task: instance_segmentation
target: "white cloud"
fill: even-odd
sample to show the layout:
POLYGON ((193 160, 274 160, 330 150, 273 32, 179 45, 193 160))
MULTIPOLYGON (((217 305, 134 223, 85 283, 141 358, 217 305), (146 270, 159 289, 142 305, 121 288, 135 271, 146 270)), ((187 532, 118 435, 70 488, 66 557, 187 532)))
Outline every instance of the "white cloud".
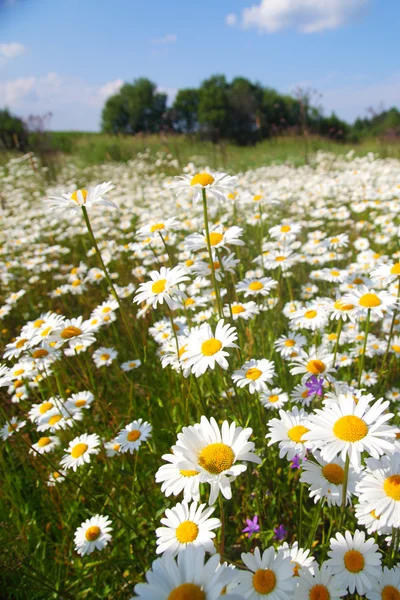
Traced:
POLYGON ((120 79, 116 79, 118 80, 112 81, 107 83, 99 89, 98 93, 100 97, 104 99, 104 100, 113 95, 118 93, 124 82, 120 79))
MULTIPOLYGON (((259 32, 273 33, 286 28, 294 28, 303 33, 312 33, 335 29, 358 17, 369 2, 369 0, 260 0, 259 4, 243 9, 241 17, 241 25, 245 28, 257 28, 259 32)), ((233 16, 228 14, 227 19, 228 25, 228 17, 233 16)))
POLYGON ((234 27, 237 23, 237 15, 233 14, 235 13, 230 13, 226 16, 225 21, 225 23, 229 26, 234 27))
POLYGON ((164 45, 174 43, 177 41, 177 35, 175 34, 168 34, 164 36, 159 38, 152 39, 152 44, 159 45, 164 45))
POLYGON ((0 66, 5 65, 9 60, 19 56, 25 53, 26 49, 24 45, 20 43, 16 42, 9 43, 0 43, 0 66))
POLYGON ((159 86, 161 87, 157 87, 156 91, 160 93, 163 93, 167 95, 167 102, 170 106, 174 101, 176 96, 179 90, 178 88, 174 88, 159 86))

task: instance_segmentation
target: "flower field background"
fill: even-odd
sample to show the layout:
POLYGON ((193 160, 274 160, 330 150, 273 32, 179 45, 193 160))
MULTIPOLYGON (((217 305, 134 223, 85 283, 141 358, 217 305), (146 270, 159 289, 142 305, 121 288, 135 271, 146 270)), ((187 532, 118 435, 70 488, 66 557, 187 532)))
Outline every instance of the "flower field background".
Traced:
POLYGON ((33 154, 11 159, 0 168, 0 343, 1 449, 0 537, 1 595, 15 599, 158 598, 168 600, 265 598, 269 600, 400 599, 400 431, 399 427, 400 287, 400 161, 371 154, 361 157, 318 152, 308 166, 272 165, 224 173, 210 169, 201 159, 182 168, 172 154, 143 152, 127 162, 82 166, 65 164, 53 179, 33 154))

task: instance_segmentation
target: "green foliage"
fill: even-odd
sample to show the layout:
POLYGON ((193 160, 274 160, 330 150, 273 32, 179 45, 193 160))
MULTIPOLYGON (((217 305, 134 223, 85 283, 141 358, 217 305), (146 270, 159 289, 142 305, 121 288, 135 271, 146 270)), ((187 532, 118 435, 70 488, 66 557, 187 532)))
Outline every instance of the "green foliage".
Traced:
POLYGON ((173 106, 175 125, 176 130, 185 133, 193 133, 198 126, 198 112, 200 95, 199 90, 186 88, 179 91, 175 99, 173 106))
POLYGON ((126 83, 122 87, 118 94, 112 96, 107 100, 102 113, 102 131, 106 133, 114 133, 135 134, 140 132, 151 133, 158 132, 161 128, 161 121, 166 109, 166 94, 156 93, 156 85, 144 77, 134 81, 133 84, 126 83))
POLYGON ((9 150, 16 149, 25 151, 27 147, 27 132, 23 121, 19 118, 11 114, 7 108, 0 111, 0 148, 2 145, 4 149, 9 150))
POLYGON ((210 136, 213 141, 218 141, 228 130, 230 118, 229 112, 228 93, 229 88, 225 76, 221 75, 215 75, 203 82, 200 88, 200 98, 198 114, 198 119, 204 130, 210 136))

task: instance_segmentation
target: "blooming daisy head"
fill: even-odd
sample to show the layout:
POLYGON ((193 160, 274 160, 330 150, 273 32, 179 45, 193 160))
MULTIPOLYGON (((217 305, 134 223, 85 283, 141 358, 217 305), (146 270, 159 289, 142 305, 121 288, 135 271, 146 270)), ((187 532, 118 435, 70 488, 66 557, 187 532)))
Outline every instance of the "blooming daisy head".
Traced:
POLYGON ((260 392, 266 390, 268 384, 272 382, 272 379, 275 374, 275 366, 273 362, 266 359, 255 360, 257 359, 251 359, 245 363, 241 368, 233 373, 232 378, 239 388, 248 387, 250 393, 260 392))
POLYGON ((275 553, 274 548, 270 547, 261 554, 258 546, 253 553, 242 553, 241 557, 248 570, 238 572, 236 578, 238 584, 237 588, 237 592, 243 594, 247 598, 255 600, 261 598, 268 600, 278 600, 292 597, 297 583, 293 575, 293 567, 289 556, 284 556, 282 552, 275 553))
POLYGON ((104 195, 110 191, 115 186, 110 182, 106 182, 94 187, 89 187, 86 189, 78 189, 71 193, 65 193, 58 196, 51 196, 46 200, 43 201, 49 205, 51 209, 66 209, 79 210, 81 207, 90 208, 95 205, 109 206, 114 208, 118 208, 116 204, 111 201, 104 198, 104 195))
POLYGON ((75 550, 82 556, 90 554, 95 550, 101 550, 108 544, 111 539, 110 531, 112 531, 111 522, 108 517, 107 517, 98 514, 83 522, 77 529, 74 536, 75 550))
POLYGON ((147 421, 143 421, 141 418, 130 423, 123 429, 119 433, 116 438, 116 443, 120 444, 120 452, 124 453, 127 452, 133 453, 133 451, 138 450, 141 444, 147 440, 151 436, 152 426, 147 421))
POLYGON ((191 368, 191 372, 198 377, 203 374, 209 368, 214 369, 216 363, 224 369, 227 369, 229 365, 225 357, 229 355, 225 348, 237 347, 235 342, 238 336, 235 328, 226 323, 221 319, 218 323, 214 333, 208 323, 204 323, 189 336, 185 356, 185 366, 191 368))
POLYGON ((85 433, 75 438, 70 442, 65 454, 60 462, 61 465, 67 469, 72 468, 74 472, 79 467, 86 463, 90 463, 91 456, 99 453, 100 439, 97 434, 87 434, 85 433))

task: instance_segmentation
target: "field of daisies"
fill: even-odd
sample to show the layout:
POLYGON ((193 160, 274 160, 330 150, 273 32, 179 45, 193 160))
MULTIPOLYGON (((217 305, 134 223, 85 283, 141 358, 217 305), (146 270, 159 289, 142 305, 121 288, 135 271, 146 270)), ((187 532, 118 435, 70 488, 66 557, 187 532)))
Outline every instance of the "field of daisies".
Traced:
POLYGON ((371 155, 361 158, 318 153, 311 166, 272 165, 236 174, 212 171, 204 164, 191 163, 181 170, 170 155, 143 153, 126 164, 111 163, 87 169, 65 165, 54 182, 32 154, 15 158, 0 168, 0 459, 1 463, 0 520, 0 596, 20 600, 59 599, 230 600, 335 600, 339 599, 400 600, 400 245, 400 162, 371 155))

